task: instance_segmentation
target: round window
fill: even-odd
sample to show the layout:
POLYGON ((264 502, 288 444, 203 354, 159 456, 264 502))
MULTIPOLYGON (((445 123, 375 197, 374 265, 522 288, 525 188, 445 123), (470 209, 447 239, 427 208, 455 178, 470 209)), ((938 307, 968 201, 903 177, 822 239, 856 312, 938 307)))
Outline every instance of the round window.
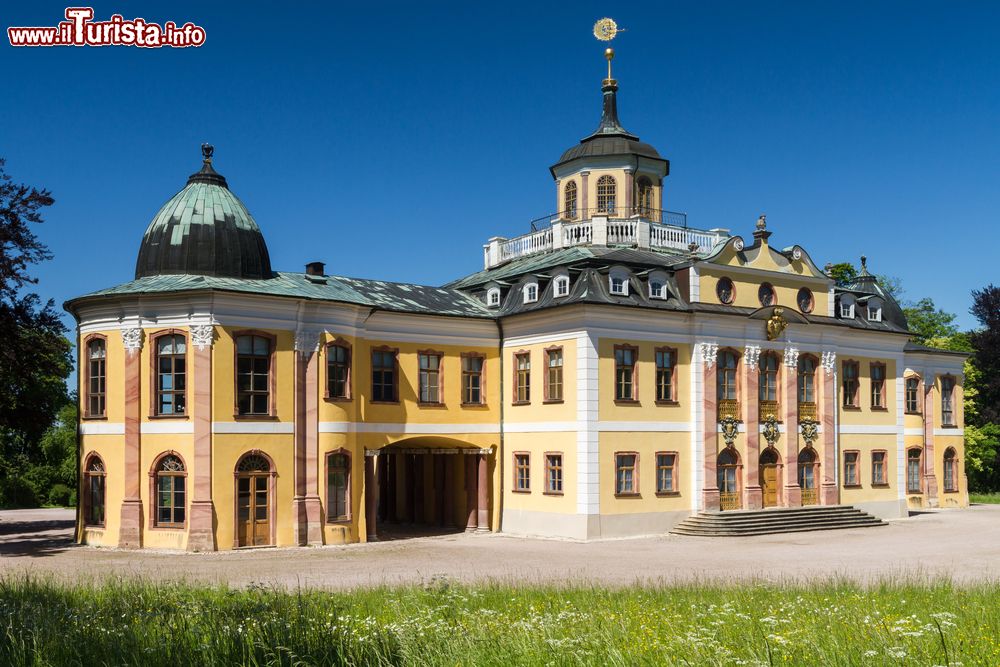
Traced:
POLYGON ((770 283, 764 283, 759 287, 758 294, 759 300, 762 306, 771 306, 775 304, 775 294, 774 289, 770 283))
POLYGON ((735 296, 735 290, 734 285, 731 279, 727 277, 723 277, 717 282, 716 291, 719 301, 724 304, 732 304, 735 296))
POLYGON ((798 291, 797 300, 798 305, 801 312, 808 313, 812 312, 814 305, 814 299, 813 294, 810 289, 803 287, 798 291))

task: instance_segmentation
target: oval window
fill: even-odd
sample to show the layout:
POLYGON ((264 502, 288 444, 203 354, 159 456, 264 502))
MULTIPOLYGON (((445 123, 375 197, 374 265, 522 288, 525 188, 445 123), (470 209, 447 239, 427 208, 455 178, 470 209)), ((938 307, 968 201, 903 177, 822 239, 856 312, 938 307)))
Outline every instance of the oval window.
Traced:
POLYGON ((717 297, 722 304, 732 304, 735 296, 735 290, 734 285, 731 279, 727 277, 723 277, 718 280, 716 288, 717 297))
POLYGON ((798 305, 801 312, 808 313, 812 312, 814 305, 814 299, 813 294, 810 289, 803 287, 798 291, 797 300, 798 305))
POLYGON ((775 304, 775 295, 774 288, 768 283, 762 283, 758 291, 759 300, 762 306, 771 306, 775 304))

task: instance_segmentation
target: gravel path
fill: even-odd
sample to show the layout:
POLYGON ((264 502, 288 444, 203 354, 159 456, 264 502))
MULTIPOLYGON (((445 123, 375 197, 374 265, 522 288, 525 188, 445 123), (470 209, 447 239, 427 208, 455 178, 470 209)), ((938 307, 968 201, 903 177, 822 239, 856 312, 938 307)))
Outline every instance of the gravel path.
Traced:
POLYGON ((460 582, 589 583, 623 587, 637 582, 658 583, 749 580, 785 581, 842 578, 868 582, 889 578, 949 577, 957 582, 1000 581, 1000 506, 980 505, 967 509, 924 512, 884 527, 739 538, 704 538, 667 536, 582 543, 491 535, 456 534, 336 547, 263 549, 201 554, 123 551, 114 549, 75 546, 71 540, 74 513, 70 510, 21 510, 0 512, 0 576, 25 573, 71 581, 91 581, 106 576, 216 583, 345 588, 425 583, 442 578, 460 582))

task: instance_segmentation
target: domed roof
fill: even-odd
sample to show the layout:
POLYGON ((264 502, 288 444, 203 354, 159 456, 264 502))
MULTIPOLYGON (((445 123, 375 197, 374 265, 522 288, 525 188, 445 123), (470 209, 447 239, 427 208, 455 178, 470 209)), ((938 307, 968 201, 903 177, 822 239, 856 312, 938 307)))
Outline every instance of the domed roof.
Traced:
POLYGON ((229 189, 225 178, 212 168, 212 147, 206 144, 201 147, 205 159, 202 169, 189 177, 187 185, 163 205, 145 231, 136 263, 135 278, 168 274, 180 274, 252 279, 272 278, 272 272, 265 240, 257 224, 244 205, 229 189))

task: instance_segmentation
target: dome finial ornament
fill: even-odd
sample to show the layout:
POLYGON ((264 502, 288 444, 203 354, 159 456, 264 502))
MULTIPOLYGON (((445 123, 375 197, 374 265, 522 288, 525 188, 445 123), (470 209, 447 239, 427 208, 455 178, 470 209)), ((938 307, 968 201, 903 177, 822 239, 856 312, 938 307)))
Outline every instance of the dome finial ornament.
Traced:
POLYGON ((204 162, 211 163, 214 152, 214 146, 204 142, 201 146, 201 150, 203 157, 204 162))
POLYGON ((860 275, 865 276, 869 275, 867 268, 867 257, 863 254, 860 259, 861 259, 861 270, 860 275))
POLYGON ((606 48, 605 54, 606 60, 607 58, 608 68, 607 81, 613 81, 612 70, 612 62, 615 53, 613 48, 606 48))
POLYGON ((766 214, 761 214, 758 219, 756 223, 756 230, 762 231, 766 229, 766 214))
POLYGON ((596 38, 601 41, 612 41, 619 32, 624 32, 626 29, 619 28, 613 19, 606 17, 598 20, 594 25, 593 33, 596 38))

